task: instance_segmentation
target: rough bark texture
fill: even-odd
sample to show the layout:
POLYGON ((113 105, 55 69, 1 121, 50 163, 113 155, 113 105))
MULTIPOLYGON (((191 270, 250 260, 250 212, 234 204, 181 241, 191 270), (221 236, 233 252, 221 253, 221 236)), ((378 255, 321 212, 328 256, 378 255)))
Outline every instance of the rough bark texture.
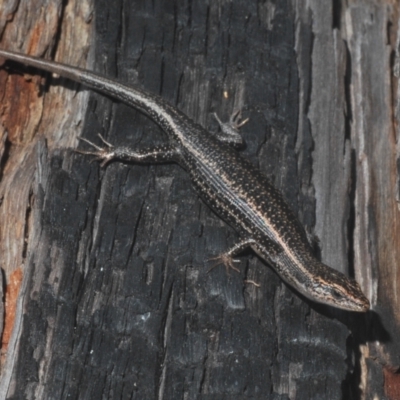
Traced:
POLYGON ((6 303, 5 326, 13 326, 11 337, 3 338, 3 352, 7 352, 1 375, 0 398, 15 399, 184 399, 399 399, 400 278, 396 272, 400 249, 398 138, 399 15, 397 3, 370 1, 260 1, 135 1, 59 2, 5 0, 0 8, 1 47, 59 60, 91 69, 158 93, 208 129, 218 130, 212 112, 225 119, 238 107, 250 121, 242 130, 247 146, 244 152, 281 190, 306 227, 319 237, 318 250, 324 262, 358 279, 373 307, 365 316, 342 312, 304 300, 284 284, 267 265, 249 252, 240 258, 241 273, 227 276, 223 268, 207 273, 207 259, 222 252, 238 238, 235 233, 204 205, 192 188, 188 176, 176 165, 153 166, 112 164, 105 169, 72 151, 78 134, 95 142, 99 132, 112 142, 144 147, 167 140, 155 124, 134 110, 67 81, 13 65, 11 75, 1 70, 1 129, 0 238, 1 264, 8 287, 19 275, 19 296, 6 295, 14 310, 6 303), (36 75, 16 75, 16 70, 36 75))

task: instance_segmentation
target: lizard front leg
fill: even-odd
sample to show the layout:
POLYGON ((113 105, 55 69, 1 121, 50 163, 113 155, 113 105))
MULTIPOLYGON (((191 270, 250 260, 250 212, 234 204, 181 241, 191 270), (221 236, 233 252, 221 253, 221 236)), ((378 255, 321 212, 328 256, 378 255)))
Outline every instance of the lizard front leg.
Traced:
POLYGON ((220 265, 224 265, 226 269, 227 274, 229 274, 229 270, 232 269, 240 273, 239 269, 234 266, 234 263, 239 261, 234 259, 234 257, 249 247, 255 244, 255 240, 251 238, 246 238, 235 245, 225 252, 218 256, 210 259, 207 261, 214 261, 213 265, 212 265, 208 271, 209 272, 217 266, 220 265))
POLYGON ((216 134, 217 138, 221 141, 227 143, 235 148, 240 148, 244 146, 244 141, 242 137, 239 132, 239 129, 249 121, 249 118, 245 119, 246 120, 241 121, 241 110, 236 110, 238 111, 233 112, 228 122, 222 122, 216 113, 213 114, 218 123, 220 127, 221 131, 216 134))

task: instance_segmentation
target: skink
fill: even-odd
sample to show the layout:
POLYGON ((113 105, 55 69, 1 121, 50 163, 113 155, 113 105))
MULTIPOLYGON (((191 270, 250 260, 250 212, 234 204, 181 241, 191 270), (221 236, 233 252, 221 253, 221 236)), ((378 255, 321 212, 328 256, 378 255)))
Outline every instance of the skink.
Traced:
POLYGON ((195 188, 205 202, 239 233, 240 241, 217 259, 217 263, 222 263, 228 268, 236 269, 233 264, 233 258, 243 250, 250 247, 263 259, 274 268, 283 280, 309 299, 345 310, 364 312, 369 309, 369 301, 364 295, 358 283, 340 272, 320 262, 315 256, 309 243, 304 229, 293 212, 284 200, 282 195, 257 168, 239 154, 235 147, 241 139, 234 126, 231 130, 219 121, 222 127, 220 135, 210 133, 162 98, 136 87, 128 86, 93 72, 50 61, 0 49, 0 57, 15 61, 62 76, 81 83, 90 88, 119 100, 141 111, 159 125, 168 136, 169 143, 162 146, 138 150, 125 146, 114 147, 106 141, 104 148, 93 145, 96 149, 83 153, 95 155, 104 164, 113 159, 141 163, 176 162, 188 172, 195 188))

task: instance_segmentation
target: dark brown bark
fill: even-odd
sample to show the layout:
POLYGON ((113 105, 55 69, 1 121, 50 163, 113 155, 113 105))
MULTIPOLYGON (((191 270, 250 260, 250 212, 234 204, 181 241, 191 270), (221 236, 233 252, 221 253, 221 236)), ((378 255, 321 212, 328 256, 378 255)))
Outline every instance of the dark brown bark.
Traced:
POLYGON ((45 57, 92 69, 160 94, 206 128, 217 131, 213 111, 226 120, 234 109, 241 108, 250 121, 242 130, 247 146, 244 155, 257 164, 283 192, 305 226, 319 237, 318 250, 324 262, 357 278, 372 303, 372 311, 360 316, 309 302, 284 285, 270 267, 249 252, 241 257, 241 273, 227 276, 223 268, 207 273, 207 259, 223 251, 237 239, 236 233, 207 208, 194 191, 186 173, 176 165, 142 166, 113 163, 105 169, 72 151, 78 134, 95 142, 100 132, 110 141, 140 147, 164 142, 166 138, 157 126, 137 111, 64 80, 13 65, 11 74, 0 71, 2 135, 9 134, 2 148, 0 231, 1 264, 8 284, 13 271, 22 266, 23 275, 0 385, 0 398, 139 399, 215 398, 322 399, 396 399, 399 358, 399 280, 397 272, 399 245, 397 134, 398 7, 381 2, 297 1, 190 1, 186 3, 167 1, 97 1, 93 9, 86 3, 36 2, 5 3, 0 20, 2 47, 45 57), (16 71, 35 74, 21 77, 16 71), (245 282, 256 281, 260 287, 245 282))

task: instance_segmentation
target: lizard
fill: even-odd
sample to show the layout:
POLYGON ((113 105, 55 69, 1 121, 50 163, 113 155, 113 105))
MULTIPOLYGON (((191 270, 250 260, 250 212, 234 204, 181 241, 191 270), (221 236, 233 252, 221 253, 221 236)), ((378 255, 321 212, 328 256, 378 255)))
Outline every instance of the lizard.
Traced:
POLYGON ((224 124, 215 116, 221 127, 221 132, 217 134, 208 131, 161 97, 134 86, 124 84, 97 73, 48 60, 0 49, 0 57, 17 62, 67 78, 110 97, 121 101, 145 114, 162 128, 168 137, 168 143, 160 146, 136 150, 128 146, 114 146, 103 139, 104 146, 100 147, 86 140, 94 148, 90 151, 79 152, 94 156, 101 161, 102 166, 113 160, 138 163, 156 163, 175 162, 187 171, 196 190, 207 205, 236 230, 240 239, 237 243, 215 259, 216 264, 224 264, 227 269, 238 270, 234 265, 234 257, 244 250, 250 248, 271 266, 285 282, 306 297, 314 301, 349 311, 366 312, 371 305, 356 281, 335 269, 323 264, 315 255, 309 242, 304 228, 282 195, 258 169, 237 151, 237 147, 243 142, 237 129, 244 123, 238 123, 238 117, 234 114, 229 123, 224 124))

